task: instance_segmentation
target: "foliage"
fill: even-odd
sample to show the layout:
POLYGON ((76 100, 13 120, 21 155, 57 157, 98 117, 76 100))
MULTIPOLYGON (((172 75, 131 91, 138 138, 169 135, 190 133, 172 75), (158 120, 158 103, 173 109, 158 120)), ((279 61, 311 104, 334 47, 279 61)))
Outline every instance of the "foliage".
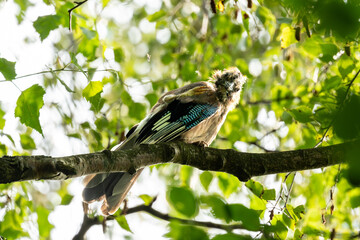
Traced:
MULTIPOLYGON (((21 87, 21 81, 29 81, 26 89, 20 92, 14 109, 5 108, 0 96, 0 155, 31 154, 34 149, 45 149, 51 133, 44 127, 49 123, 42 120, 43 114, 55 113, 58 118, 57 129, 67 136, 67 141, 77 140, 86 143, 90 151, 109 149, 118 144, 129 129, 143 118, 162 93, 188 83, 207 79, 215 69, 237 66, 248 78, 239 106, 230 113, 212 147, 229 148, 251 152, 288 150, 330 145, 358 138, 360 133, 360 85, 356 75, 359 70, 360 4, 358 0, 261 0, 257 2, 239 0, 185 1, 116 1, 102 0, 85 3, 73 10, 70 23, 68 11, 75 6, 72 2, 44 0, 40 5, 48 5, 52 10, 45 15, 38 15, 28 27, 33 27, 37 33, 37 41, 51 41, 54 59, 45 66, 46 71, 40 73, 42 83, 32 82, 32 78, 18 78, 28 73, 19 73, 17 59, 0 55, 0 72, 4 78, 0 85, 8 82, 21 87), (17 132, 7 132, 8 115, 15 115, 19 119, 17 132), (59 102, 50 97, 55 90, 61 92, 65 99, 59 102), (87 118, 79 118, 85 111, 87 118)), ((338 238, 355 236, 359 232, 360 204, 358 150, 349 156, 350 166, 330 167, 325 169, 257 178, 242 185, 234 176, 221 173, 202 172, 186 166, 162 165, 152 168, 167 185, 166 201, 170 215, 190 219, 205 219, 226 224, 241 223, 246 230, 239 232, 212 231, 208 229, 171 222, 167 225, 165 237, 172 239, 249 239, 254 238, 297 239, 338 238)), ((49 217, 58 205, 66 205, 79 200, 67 191, 68 181, 57 185, 50 182, 42 182, 47 188, 46 195, 33 183, 19 183, 0 186, 0 235, 10 239, 25 237, 48 239, 54 227, 49 217), (30 236, 22 227, 28 223, 38 230, 30 236)), ((19 25, 29 21, 26 17, 35 3, 16 0, 0 3, 4 5, 16 5, 19 9, 16 17, 19 25)), ((117 216, 117 223, 125 230, 122 235, 136 233, 136 228, 127 222, 125 216, 117 216)), ((154 197, 142 193, 139 197, 148 205, 154 197)), ((23 40, 31 43, 26 35, 23 40)))

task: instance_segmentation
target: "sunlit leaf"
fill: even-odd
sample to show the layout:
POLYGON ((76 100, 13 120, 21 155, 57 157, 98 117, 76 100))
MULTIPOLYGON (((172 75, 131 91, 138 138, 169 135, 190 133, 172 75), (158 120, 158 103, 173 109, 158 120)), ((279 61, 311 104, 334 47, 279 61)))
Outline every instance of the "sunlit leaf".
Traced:
POLYGON ((3 58, 0 58, 0 72, 2 73, 6 80, 11 80, 15 78, 16 77, 15 66, 16 63, 14 62, 9 61, 3 58))
POLYGON ((3 129, 5 125, 5 121, 4 117, 5 113, 1 108, 1 105, 0 107, 0 130, 2 130, 3 129))
POLYGON ((153 14, 148 16, 147 19, 151 22, 155 22, 162 18, 162 17, 166 16, 166 12, 163 10, 159 10, 161 11, 156 12, 153 14))
POLYGON ((219 172, 221 173, 217 173, 218 179, 218 184, 225 197, 228 197, 233 193, 239 190, 240 184, 239 179, 234 176, 230 174, 219 172))
POLYGON ((225 8, 224 3, 223 5, 223 0, 219 0, 216 5, 216 7, 220 12, 224 12, 225 8))
POLYGON ((51 31, 58 28, 61 23, 61 17, 57 15, 45 15, 47 16, 42 16, 38 17, 36 21, 33 24, 33 25, 35 29, 40 35, 40 38, 42 42, 49 34, 50 32, 51 31))
POLYGON ((119 63, 125 60, 125 56, 124 52, 122 48, 118 48, 114 49, 114 51, 115 61, 119 63))
POLYGON ((28 8, 34 5, 32 2, 25 0, 15 0, 14 2, 20 7, 20 11, 18 13, 16 17, 18 21, 19 24, 23 21, 26 11, 28 8))
POLYGON ((342 60, 339 65, 339 71, 343 79, 345 79, 349 73, 350 73, 354 70, 355 66, 354 62, 349 58, 344 59, 343 57, 342 60))
POLYGON ((48 218, 50 211, 47 209, 41 206, 38 206, 36 210, 38 218, 37 223, 38 221, 39 229, 39 235, 42 236, 40 237, 45 239, 48 238, 50 236, 50 232, 53 228, 54 226, 49 222, 48 218))
POLYGON ((127 231, 132 233, 132 232, 124 215, 118 215, 120 216, 116 216, 116 220, 121 228, 122 228, 127 231))
POLYGON ((180 167, 180 180, 181 180, 183 185, 185 185, 189 186, 190 184, 191 177, 193 173, 193 170, 195 170, 191 167, 185 165, 180 167))
POLYGON ((62 196, 61 203, 61 205, 66 205, 70 204, 70 203, 74 197, 75 196, 68 194, 64 194, 66 195, 62 196))
POLYGON ((151 205, 149 204, 153 201, 154 197, 152 197, 146 194, 143 194, 139 196, 144 202, 145 205, 151 205))
POLYGON ((212 173, 208 171, 204 171, 199 177, 200 177, 200 179, 202 186, 206 189, 204 190, 208 191, 209 186, 213 178, 213 174, 212 173))
POLYGON ((262 199, 267 200, 275 200, 276 194, 275 189, 267 189, 269 190, 264 190, 264 192, 262 196, 262 199))
POLYGON ((296 38, 295 37, 295 29, 294 29, 290 27, 284 27, 281 32, 280 40, 281 44, 281 48, 286 48, 290 46, 292 44, 297 42, 296 38))
POLYGON ((103 91, 103 86, 101 82, 99 81, 90 81, 88 85, 85 88, 82 93, 83 97, 85 97, 86 100, 90 101, 90 98, 94 97, 94 96, 103 91))
POLYGON ((23 149, 27 150, 31 150, 36 148, 36 146, 34 140, 32 138, 29 134, 21 134, 20 137, 20 142, 23 149))
POLYGON ((257 196, 260 198, 262 197, 260 196, 262 196, 264 192, 264 188, 261 183, 257 182, 253 180, 250 180, 246 182, 245 186, 249 189, 257 196))
POLYGON ((42 134, 42 130, 39 119, 40 114, 40 110, 44 104, 43 99, 43 95, 45 94, 45 90, 39 85, 35 84, 22 92, 17 101, 15 111, 15 116, 20 118, 20 122, 36 130, 42 134))

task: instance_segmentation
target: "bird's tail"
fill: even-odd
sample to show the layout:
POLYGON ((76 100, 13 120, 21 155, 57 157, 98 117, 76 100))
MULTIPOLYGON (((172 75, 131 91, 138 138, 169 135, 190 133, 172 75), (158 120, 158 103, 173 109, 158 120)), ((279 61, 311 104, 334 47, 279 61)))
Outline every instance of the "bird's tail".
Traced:
POLYGON ((89 203, 96 201, 103 201, 101 209, 102 213, 105 215, 113 214, 117 210, 136 180, 139 176, 143 169, 141 169, 132 175, 126 172, 107 173, 101 174, 94 174, 86 176, 83 181, 85 188, 83 191, 83 196, 84 202, 89 203))

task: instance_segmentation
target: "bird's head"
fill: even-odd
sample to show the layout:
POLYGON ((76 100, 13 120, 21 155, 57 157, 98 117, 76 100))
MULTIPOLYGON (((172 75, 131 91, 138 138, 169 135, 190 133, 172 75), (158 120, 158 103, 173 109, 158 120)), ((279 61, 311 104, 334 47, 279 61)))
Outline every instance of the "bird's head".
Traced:
POLYGON ((218 99, 224 103, 233 103, 237 104, 239 100, 240 96, 240 92, 244 83, 246 82, 246 77, 243 75, 241 73, 236 67, 232 67, 221 71, 216 71, 213 76, 213 80, 215 80, 215 84, 218 94, 218 99))

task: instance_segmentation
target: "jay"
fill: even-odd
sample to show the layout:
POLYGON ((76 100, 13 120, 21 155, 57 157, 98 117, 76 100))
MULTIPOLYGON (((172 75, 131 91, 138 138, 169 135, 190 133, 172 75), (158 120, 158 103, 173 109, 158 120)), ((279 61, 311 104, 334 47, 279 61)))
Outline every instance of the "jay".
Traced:
MULTIPOLYGON (((177 89, 165 93, 152 108, 147 116, 138 124, 133 127, 128 133, 125 140, 115 151, 129 149, 139 144, 154 144, 163 142, 178 141, 199 144, 208 147, 215 138, 223 123, 229 111, 231 110, 238 104, 242 87, 246 79, 237 68, 233 67, 220 71, 215 71, 210 81, 193 83, 177 89)), ((85 187, 83 191, 83 198, 86 203, 90 203, 96 201, 102 201, 101 211, 105 215, 113 214, 117 210, 143 169, 139 169, 133 174, 126 172, 105 173, 88 175, 84 180, 85 187)))

